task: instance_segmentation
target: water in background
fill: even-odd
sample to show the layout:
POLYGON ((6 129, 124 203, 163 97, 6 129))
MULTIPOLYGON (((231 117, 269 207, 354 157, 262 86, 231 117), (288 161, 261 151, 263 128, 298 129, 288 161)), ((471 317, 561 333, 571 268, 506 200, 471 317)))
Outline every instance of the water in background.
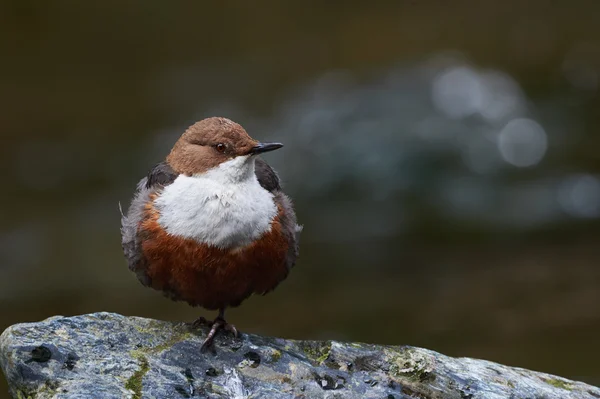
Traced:
POLYGON ((263 8, 212 6, 187 9, 163 3, 9 2, 0 6, 1 43, 6 49, 0 80, 2 97, 0 165, 4 174, 4 211, 0 215, 0 329, 17 322, 96 311, 108 311, 173 320, 192 320, 204 311, 170 301, 141 286, 127 269, 120 247, 118 202, 128 203, 136 182, 165 155, 183 129, 203 117, 221 115, 241 123, 255 139, 284 141, 285 149, 264 156, 279 172, 287 192, 294 198, 303 231, 300 263, 274 293, 250 299, 228 316, 242 331, 298 338, 329 338, 422 346, 455 356, 479 357, 600 384, 600 367, 590 354, 599 353, 600 306, 600 248, 597 242, 600 224, 599 106, 600 28, 595 20, 600 4, 584 1, 563 3, 489 1, 485 7, 459 1, 450 8, 443 2, 311 7, 301 2, 273 3, 263 8))

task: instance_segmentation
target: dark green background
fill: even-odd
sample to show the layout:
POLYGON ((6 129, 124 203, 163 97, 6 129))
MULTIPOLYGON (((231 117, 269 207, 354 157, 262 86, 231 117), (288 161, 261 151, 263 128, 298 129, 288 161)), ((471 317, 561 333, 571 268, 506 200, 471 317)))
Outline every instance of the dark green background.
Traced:
POLYGON ((297 338, 326 338, 422 346, 454 356, 478 357, 600 384, 599 341, 600 316, 599 219, 575 217, 559 210, 554 189, 571 176, 600 173, 600 105, 597 82, 600 70, 600 3, 596 1, 462 1, 318 2, 304 1, 228 2, 104 1, 100 2, 4 0, 0 4, 0 119, 3 195, 0 231, 0 330, 14 323, 39 320, 50 316, 105 311, 173 320, 192 320, 204 311, 172 302, 141 286, 127 269, 120 247, 118 201, 127 203, 138 179, 166 154, 179 133, 196 120, 217 114, 237 120, 257 139, 278 139, 289 145, 266 158, 279 170, 304 225, 300 262, 282 286, 268 296, 252 298, 228 315, 241 331, 297 338), (450 143, 414 139, 408 120, 438 120, 434 133, 476 134, 485 125, 476 115, 459 121, 441 117, 429 98, 432 83, 447 61, 474 71, 503 73, 521 90, 525 116, 537 120, 548 134, 548 149, 541 163, 528 169, 504 165, 495 173, 476 173, 465 167, 459 148, 450 143), (464 181, 475 194, 459 209, 442 194, 464 181), (353 115, 338 114, 342 101, 356 101, 353 115), (313 123, 305 117, 324 111, 331 120, 313 123))

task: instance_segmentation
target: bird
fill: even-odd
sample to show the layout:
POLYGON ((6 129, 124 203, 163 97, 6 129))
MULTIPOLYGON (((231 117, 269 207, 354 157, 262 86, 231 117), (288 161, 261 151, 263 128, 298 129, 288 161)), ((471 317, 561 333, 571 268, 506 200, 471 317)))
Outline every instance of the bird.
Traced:
POLYGON ((202 350, 212 346, 215 335, 222 329, 238 336, 237 328, 225 320, 225 309, 236 307, 253 294, 263 295, 275 289, 288 275, 299 255, 299 238, 302 227, 298 224, 292 200, 283 192, 278 174, 259 155, 284 147, 282 143, 264 143, 253 139, 240 124, 224 117, 210 117, 194 123, 178 139, 165 159, 154 166, 138 183, 126 214, 121 209, 121 229, 122 247, 129 268, 143 285, 162 292, 168 298, 219 312, 212 322, 200 316, 192 326, 207 324, 211 327, 202 345, 202 350))

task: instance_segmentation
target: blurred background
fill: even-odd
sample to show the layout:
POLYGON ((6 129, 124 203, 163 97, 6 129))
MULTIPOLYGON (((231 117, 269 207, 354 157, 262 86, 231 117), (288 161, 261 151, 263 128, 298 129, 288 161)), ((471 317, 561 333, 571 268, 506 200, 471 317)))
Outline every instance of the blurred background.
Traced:
POLYGON ((593 0, 382 1, 331 3, 304 1, 222 2, 104 1, 100 2, 7 0, 0 3, 2 62, 0 66, 0 163, 4 190, 0 229, 0 331, 14 323, 39 320, 51 316, 104 311, 186 322, 208 312, 171 301, 142 286, 128 270, 120 248, 118 201, 128 204, 137 181, 165 156, 182 131, 205 116, 226 116, 242 124, 256 139, 283 141, 287 147, 265 157, 278 171, 304 225, 300 261, 289 277, 273 294, 252 298, 228 315, 241 331, 303 339, 334 339, 423 346, 449 355, 476 357, 551 373, 600 385, 600 242, 600 2, 593 0))

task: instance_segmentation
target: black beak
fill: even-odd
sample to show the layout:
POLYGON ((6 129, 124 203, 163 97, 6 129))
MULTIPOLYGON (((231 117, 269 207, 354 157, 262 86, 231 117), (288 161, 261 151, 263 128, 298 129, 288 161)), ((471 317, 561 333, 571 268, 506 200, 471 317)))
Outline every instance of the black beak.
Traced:
POLYGON ((271 151, 278 149, 284 146, 280 143, 260 143, 256 145, 250 150, 250 154, 253 155, 271 151))

